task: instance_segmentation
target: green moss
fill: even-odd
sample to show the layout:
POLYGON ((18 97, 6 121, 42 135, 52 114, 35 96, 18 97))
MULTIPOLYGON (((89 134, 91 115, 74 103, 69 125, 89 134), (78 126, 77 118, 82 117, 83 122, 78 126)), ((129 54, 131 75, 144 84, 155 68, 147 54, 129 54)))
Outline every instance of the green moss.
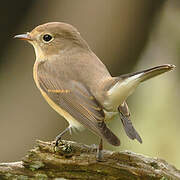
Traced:
POLYGON ((159 180, 170 180, 168 178, 164 177, 163 177, 159 180))
POLYGON ((44 180, 48 179, 48 176, 46 174, 42 174, 38 173, 37 175, 36 173, 36 179, 39 180, 44 180))
POLYGON ((0 179, 7 179, 7 180, 11 179, 16 180, 27 180, 30 178, 28 176, 22 175, 16 175, 9 173, 8 172, 5 176, 5 178, 1 178, 0 176, 0 179))
POLYGON ((29 178, 27 176, 21 175, 16 179, 19 180, 28 180, 29 178))
POLYGON ((46 166, 40 161, 34 161, 32 165, 31 163, 29 167, 32 171, 34 171, 40 168, 46 166))
POLYGON ((9 178, 13 175, 11 173, 7 173, 6 176, 8 178, 9 178))

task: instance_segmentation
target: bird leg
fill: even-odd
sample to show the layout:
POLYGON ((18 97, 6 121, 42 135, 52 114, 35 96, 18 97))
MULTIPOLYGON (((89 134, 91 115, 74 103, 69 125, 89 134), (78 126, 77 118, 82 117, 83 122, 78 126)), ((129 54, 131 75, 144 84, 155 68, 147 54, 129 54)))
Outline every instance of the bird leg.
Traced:
POLYGON ((61 139, 61 138, 66 132, 71 130, 71 126, 68 126, 66 129, 59 134, 58 135, 57 137, 56 135, 55 142, 55 147, 58 147, 59 142, 61 139))
POLYGON ((103 159, 103 152, 102 154, 103 146, 103 141, 101 137, 100 142, 100 143, 97 150, 97 156, 96 154, 97 161, 102 161, 103 159))

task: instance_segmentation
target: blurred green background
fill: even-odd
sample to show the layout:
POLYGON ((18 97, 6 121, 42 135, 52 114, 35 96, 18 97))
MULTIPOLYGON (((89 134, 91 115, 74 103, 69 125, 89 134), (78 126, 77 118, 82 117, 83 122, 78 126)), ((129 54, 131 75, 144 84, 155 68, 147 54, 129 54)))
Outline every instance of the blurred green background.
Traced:
MULTIPOLYGON (((132 141, 126 136, 119 119, 114 120, 111 125, 112 129, 121 139, 122 145, 116 149, 105 142, 105 148, 119 151, 128 150, 154 157, 163 158, 180 169, 180 122, 179 118, 180 110, 180 92, 179 77, 180 39, 180 0, 168 0, 150 1, 138 0, 134 1, 130 0, 100 0, 96 1, 86 0, 61 0, 45 1, 41 0, 35 1, 31 0, 25 1, 21 0, 17 1, 6 0, 1 2, 0 11, 1 28, 0 59, 0 145, 0 162, 4 162, 20 160, 30 148, 34 146, 36 139, 47 141, 53 140, 57 134, 63 130, 67 125, 66 121, 57 114, 45 101, 36 87, 32 77, 32 69, 35 58, 34 49, 27 43, 17 41, 12 38, 15 35, 32 30, 37 25, 52 21, 61 21, 69 23, 76 27, 95 53, 107 66, 113 76, 140 70, 161 64, 169 63, 177 65, 176 70, 158 77, 142 84, 128 100, 128 103, 131 110, 131 118, 138 132, 140 133, 144 144, 140 144, 136 141, 132 141)), ((84 132, 74 133, 70 136, 68 134, 63 138, 89 144, 97 144, 99 139, 89 131, 85 130, 84 132)))

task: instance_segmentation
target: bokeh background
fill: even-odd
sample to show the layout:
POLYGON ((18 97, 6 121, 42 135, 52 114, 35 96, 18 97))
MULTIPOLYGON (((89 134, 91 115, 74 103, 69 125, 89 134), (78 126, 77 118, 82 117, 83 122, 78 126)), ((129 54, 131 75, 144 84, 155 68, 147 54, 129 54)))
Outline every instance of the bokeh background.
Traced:
MULTIPOLYGON (((121 139, 122 145, 116 149, 105 142, 105 148, 119 151, 128 150, 154 157, 163 158, 180 169, 180 121, 179 117, 180 111, 180 72, 179 68, 180 48, 180 0, 166 0, 150 1, 138 0, 134 1, 130 0, 100 0, 96 1, 86 0, 61 0, 45 1, 41 0, 35 1, 31 0, 25 1, 21 0, 17 1, 6 0, 1 2, 0 11, 0 20, 1 24, 0 29, 1 34, 0 53, 0 162, 4 162, 20 160, 30 148, 34 146, 36 138, 46 141, 53 140, 57 134, 63 130, 67 125, 66 121, 57 114, 45 101, 36 87, 32 77, 32 69, 35 58, 34 51, 30 44, 12 39, 14 35, 26 32, 31 30, 36 26, 43 23, 53 21, 62 21, 72 24, 77 28, 93 50, 97 55, 107 66, 113 76, 140 70, 161 64, 169 63, 177 65, 176 70, 158 77, 142 84, 128 100, 131 111, 131 118, 136 128, 143 139, 143 144, 140 144, 136 141, 132 141, 126 136, 119 119, 114 120, 111 125, 112 129, 121 139)), ((71 137, 68 133, 64 138, 88 144, 93 144, 98 143, 99 139, 88 130, 78 133, 73 133, 71 137)))

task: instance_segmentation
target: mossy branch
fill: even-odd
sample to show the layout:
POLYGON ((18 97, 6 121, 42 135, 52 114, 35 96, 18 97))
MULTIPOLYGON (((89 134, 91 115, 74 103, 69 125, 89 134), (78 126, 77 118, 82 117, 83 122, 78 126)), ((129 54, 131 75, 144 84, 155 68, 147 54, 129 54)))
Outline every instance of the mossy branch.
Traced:
POLYGON ((104 150, 104 161, 100 162, 96 161, 96 149, 95 147, 69 141, 64 141, 59 145, 58 149, 54 150, 54 144, 50 142, 37 141, 37 145, 31 150, 28 153, 22 161, 9 163, 0 163, 0 179, 9 179, 7 180, 16 179, 24 180, 29 179, 42 179, 42 180, 59 178, 66 179, 75 179, 112 180, 118 179, 121 180, 135 180, 133 179, 142 180, 147 180, 151 179, 166 180, 171 179, 175 180, 180 179, 180 171, 173 166, 169 164, 163 160, 156 158, 151 158, 131 152, 127 151, 123 152, 116 152, 108 151, 104 150))

